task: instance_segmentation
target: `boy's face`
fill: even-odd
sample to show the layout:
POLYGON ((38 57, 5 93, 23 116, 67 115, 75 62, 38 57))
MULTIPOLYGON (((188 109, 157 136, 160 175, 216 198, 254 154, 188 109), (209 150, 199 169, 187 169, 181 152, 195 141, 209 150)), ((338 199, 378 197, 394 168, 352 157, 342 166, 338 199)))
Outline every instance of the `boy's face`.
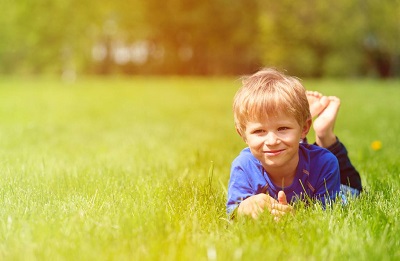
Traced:
POLYGON ((298 164, 299 140, 305 138, 311 125, 311 120, 304 123, 304 126, 300 126, 293 116, 288 115, 284 113, 279 113, 262 119, 263 120, 248 122, 246 125, 245 133, 243 138, 249 147, 252 153, 261 163, 267 172, 274 171, 279 171, 279 168, 287 170, 288 168, 295 170, 298 164))

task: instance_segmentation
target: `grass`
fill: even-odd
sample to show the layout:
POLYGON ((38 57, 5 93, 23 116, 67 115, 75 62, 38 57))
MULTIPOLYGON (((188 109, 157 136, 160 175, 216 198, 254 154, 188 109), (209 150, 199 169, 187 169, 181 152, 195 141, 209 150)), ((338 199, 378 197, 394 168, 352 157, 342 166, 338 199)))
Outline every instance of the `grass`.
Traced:
POLYGON ((298 206, 296 216, 283 218, 278 224, 266 214, 257 221, 242 220, 235 223, 227 222, 225 214, 226 187, 229 177, 230 163, 244 145, 234 131, 231 109, 232 98, 240 83, 232 78, 137 78, 82 79, 73 84, 64 84, 53 79, 35 78, 25 80, 0 78, 0 260, 255 260, 395 260, 400 258, 400 200, 400 175, 398 155, 400 125, 398 121, 400 89, 398 81, 344 80, 304 81, 306 88, 341 97, 342 105, 336 128, 338 135, 348 148, 351 160, 360 172, 367 192, 344 208, 337 207, 323 211, 318 208, 298 206), (382 141, 382 149, 377 151, 370 148, 374 140, 382 141))

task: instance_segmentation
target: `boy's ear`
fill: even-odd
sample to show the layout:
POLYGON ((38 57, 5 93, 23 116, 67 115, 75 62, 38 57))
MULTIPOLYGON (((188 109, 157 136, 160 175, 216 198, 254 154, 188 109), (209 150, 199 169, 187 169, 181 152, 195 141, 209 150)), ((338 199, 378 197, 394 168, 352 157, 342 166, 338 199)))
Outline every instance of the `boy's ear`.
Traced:
POLYGON ((303 126, 301 138, 303 139, 306 138, 307 135, 311 127, 312 123, 312 119, 310 118, 308 119, 307 119, 303 126))
POLYGON ((241 134, 240 130, 237 128, 236 129, 236 130, 239 135, 244 141, 245 143, 246 141, 245 136, 241 134))

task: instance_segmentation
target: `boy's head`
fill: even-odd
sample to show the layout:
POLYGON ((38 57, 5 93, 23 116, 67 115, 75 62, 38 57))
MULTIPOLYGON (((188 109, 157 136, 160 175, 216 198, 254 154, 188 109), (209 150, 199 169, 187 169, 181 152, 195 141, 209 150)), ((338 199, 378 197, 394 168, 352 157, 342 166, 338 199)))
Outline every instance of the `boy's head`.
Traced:
POLYGON ((303 126, 307 120, 311 118, 309 109, 309 105, 304 88, 298 79, 284 74, 274 69, 263 69, 250 76, 242 78, 242 86, 235 95, 233 105, 234 119, 236 128, 239 134, 243 137, 245 132, 246 124, 251 121, 259 121, 263 118, 272 116, 279 112, 283 112, 294 117, 300 126, 303 126))

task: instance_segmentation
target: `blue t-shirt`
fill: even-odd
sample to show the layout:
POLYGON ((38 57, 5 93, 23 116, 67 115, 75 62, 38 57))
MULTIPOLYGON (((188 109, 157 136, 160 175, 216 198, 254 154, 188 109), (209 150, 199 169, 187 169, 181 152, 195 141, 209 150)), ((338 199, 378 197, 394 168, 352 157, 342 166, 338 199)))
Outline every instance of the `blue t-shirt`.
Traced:
MULTIPOLYGON (((291 185, 283 188, 287 198, 288 202, 293 202, 297 200, 302 200, 310 198, 320 200, 324 206, 328 200, 335 200, 340 190, 340 174, 338 160, 332 153, 325 149, 314 145, 306 144, 299 144, 299 161, 296 172, 296 175, 291 185)), ((245 148, 232 163, 231 170, 230 179, 228 187, 227 214, 232 213, 237 206, 245 199, 253 195, 263 193, 267 193, 272 197, 276 199, 279 192, 282 188, 273 183, 259 161, 251 153, 250 148, 245 148)))

